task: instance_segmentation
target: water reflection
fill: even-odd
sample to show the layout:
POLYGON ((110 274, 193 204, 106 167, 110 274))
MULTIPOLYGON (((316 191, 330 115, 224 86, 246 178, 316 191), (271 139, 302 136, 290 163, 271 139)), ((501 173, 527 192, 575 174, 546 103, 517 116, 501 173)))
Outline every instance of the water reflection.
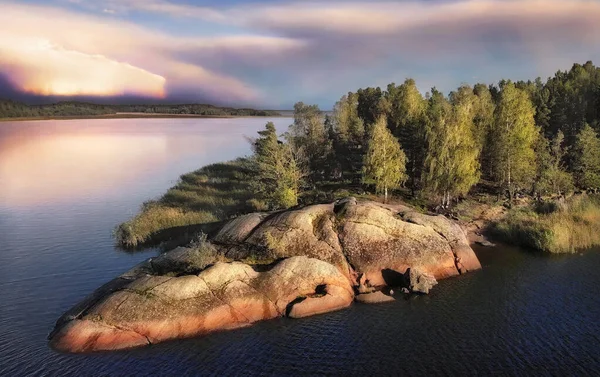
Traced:
MULTIPOLYGON (((177 172, 169 179, 175 179, 182 171, 173 166, 186 158, 191 170, 208 163, 230 158, 249 152, 243 135, 251 136, 266 123, 267 119, 253 118, 239 119, 188 119, 178 120, 164 119, 138 120, 134 119, 118 120, 83 120, 61 121, 18 122, 0 124, 0 204, 27 206, 52 202, 62 202, 101 194, 117 196, 125 191, 135 190, 147 176, 168 170, 177 172)), ((290 123, 289 119, 274 119, 282 131, 290 123)))

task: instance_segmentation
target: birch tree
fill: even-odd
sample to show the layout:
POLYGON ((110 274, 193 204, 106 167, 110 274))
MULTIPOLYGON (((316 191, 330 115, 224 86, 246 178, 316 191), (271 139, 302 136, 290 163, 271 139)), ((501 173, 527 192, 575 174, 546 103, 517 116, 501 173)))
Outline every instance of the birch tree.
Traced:
POLYGON ((494 145, 493 152, 493 157, 495 164, 495 177, 497 182, 504 186, 508 190, 509 198, 513 198, 516 190, 532 183, 535 173, 535 160, 534 145, 539 132, 535 125, 534 117, 535 113, 534 107, 527 93, 523 90, 517 89, 513 83, 508 82, 503 86, 496 114, 496 118, 492 141, 494 145))
POLYGON ((592 189, 597 190, 600 186, 600 140, 592 127, 586 125, 578 135, 575 145, 575 173, 577 180, 577 185, 583 189, 592 189))
POLYGON ((367 151, 364 162, 363 173, 363 181, 366 183, 375 183, 376 189, 378 193, 383 193, 385 202, 387 202, 388 196, 388 190, 396 188, 406 181, 406 157, 396 138, 392 134, 387 126, 387 121, 385 117, 380 116, 372 127, 368 143, 367 151))
POLYGON ((450 204, 452 197, 466 194, 479 179, 479 152, 473 132, 473 126, 475 98, 470 87, 462 87, 451 95, 452 103, 448 102, 441 93, 433 88, 428 107, 428 119, 426 136, 427 144, 427 151, 425 160, 424 177, 425 188, 430 192, 441 198, 441 206, 446 209, 450 204))

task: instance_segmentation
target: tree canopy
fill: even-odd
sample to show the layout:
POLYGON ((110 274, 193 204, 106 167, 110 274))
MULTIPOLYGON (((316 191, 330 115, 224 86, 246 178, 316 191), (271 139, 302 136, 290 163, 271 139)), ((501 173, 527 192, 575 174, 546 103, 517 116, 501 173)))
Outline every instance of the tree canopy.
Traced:
POLYGON ((385 201, 387 201, 388 194, 388 190, 397 187, 406 180, 405 168, 406 162, 406 157, 397 140, 388 128, 386 118, 381 116, 373 126, 371 130, 364 162, 363 172, 364 182, 369 183, 374 183, 377 191, 384 194, 385 201))

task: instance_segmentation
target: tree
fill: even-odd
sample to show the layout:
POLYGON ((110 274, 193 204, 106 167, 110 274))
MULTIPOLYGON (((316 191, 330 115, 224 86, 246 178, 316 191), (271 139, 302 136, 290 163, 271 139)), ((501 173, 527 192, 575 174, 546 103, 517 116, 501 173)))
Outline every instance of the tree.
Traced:
POLYGON ((359 117, 363 120, 365 124, 373 124, 383 112, 384 107, 381 102, 383 96, 383 92, 379 87, 375 88, 370 87, 365 89, 360 89, 357 91, 358 99, 358 107, 357 109, 359 117))
POLYGON ((388 85, 388 90, 386 94, 386 100, 388 104, 388 125, 394 134, 399 140, 402 148, 406 153, 408 160, 407 168, 409 177, 411 182, 410 186, 414 193, 420 181, 425 152, 425 112, 426 104, 413 79, 407 79, 402 85, 396 86, 393 84, 388 85))
POLYGON ((495 103, 491 92, 486 84, 476 84, 472 90, 475 96, 473 127, 473 134, 479 154, 480 169, 484 177, 490 179, 493 173, 493 168, 492 163, 494 158, 492 148, 492 133, 494 122, 495 103))
POLYGON ((587 124, 578 135, 575 145, 575 174, 578 187, 585 189, 592 189, 597 190, 600 186, 600 141, 595 131, 587 124))
POLYGON ((342 175, 345 173, 350 176, 357 172, 360 173, 363 157, 363 147, 365 135, 365 129, 363 120, 358 115, 358 95, 351 92, 341 98, 335 105, 332 118, 333 144, 337 160, 340 164, 342 175))
POLYGON ((473 134, 473 120, 475 97, 470 87, 462 86, 458 91, 451 94, 451 103, 444 98, 443 94, 433 88, 428 107, 428 123, 426 135, 427 145, 424 173, 424 183, 426 189, 441 198, 442 207, 448 207, 452 197, 466 194, 479 179, 479 154, 473 134))
POLYGON ((252 185, 257 196, 266 201, 269 207, 274 208, 288 208, 297 205, 300 188, 304 174, 296 156, 295 156, 291 147, 288 143, 283 143, 278 140, 274 123, 270 122, 266 124, 265 130, 257 132, 260 137, 253 141, 253 146, 254 154, 253 159, 256 169, 256 173, 254 181, 252 185))
POLYGON ((537 160, 537 167, 536 178, 533 191, 535 195, 552 194, 563 194, 573 188, 573 179, 570 173, 566 171, 563 165, 563 160, 566 153, 564 146, 564 135, 560 130, 558 134, 551 142, 542 134, 537 138, 535 149, 535 153, 537 160))
POLYGON ((406 180, 406 157, 399 144, 388 128, 386 118, 381 116, 372 127, 368 143, 367 151, 364 162, 363 173, 363 181, 366 183, 374 182, 378 193, 384 192, 384 199, 387 203, 388 194, 388 190, 397 187, 406 180))
POLYGON ((328 158, 332 148, 324 122, 324 116, 317 105, 307 105, 301 102, 297 102, 294 107, 294 124, 290 126, 287 138, 294 152, 298 155, 303 155, 309 169, 312 183, 324 178, 326 174, 326 169, 328 158))
POLYGON ((525 90, 517 89, 513 83, 508 82, 503 85, 496 113, 495 129, 493 131, 493 147, 496 181, 506 187, 510 198, 512 199, 517 188, 521 188, 533 182, 535 163, 534 144, 539 133, 535 125, 533 104, 525 90))

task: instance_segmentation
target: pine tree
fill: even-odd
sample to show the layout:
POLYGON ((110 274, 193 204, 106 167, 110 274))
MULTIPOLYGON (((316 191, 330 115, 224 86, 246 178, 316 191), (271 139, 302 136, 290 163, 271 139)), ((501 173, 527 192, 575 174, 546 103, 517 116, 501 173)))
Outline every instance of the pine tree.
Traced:
POLYGON ((287 138, 295 154, 302 155, 305 160, 310 173, 310 177, 313 184, 322 179, 329 174, 326 170, 327 164, 332 148, 324 122, 324 116, 317 105, 306 105, 300 101, 294 105, 294 124, 290 126, 287 138))
POLYGON ((388 129, 386 117, 381 116, 372 127, 369 139, 363 170, 363 182, 368 183, 374 182, 378 193, 383 192, 385 201, 387 202, 388 194, 388 190, 395 188, 406 181, 406 157, 397 140, 388 129))
POLYGON ((289 143, 283 143, 278 140, 274 123, 270 122, 266 124, 265 130, 257 132, 261 136, 255 140, 253 144, 254 154, 253 158, 256 168, 256 174, 252 186, 256 195, 267 202, 268 206, 275 209, 280 208, 288 208, 297 205, 299 193, 304 174, 302 169, 289 143))
POLYGON ((476 84, 473 91, 476 97, 474 106, 473 133, 479 154, 480 169, 483 177, 490 179, 493 173, 493 166, 492 162, 494 158, 491 146, 493 145, 491 141, 492 137, 491 131, 493 130, 494 120, 495 105, 492 94, 489 89, 485 84, 476 84))
POLYGON ((507 81, 502 87, 500 98, 496 113, 496 120, 492 139, 496 181, 506 187, 511 200, 517 188, 523 188, 533 182, 535 166, 534 144, 539 133, 535 125, 533 104, 525 90, 517 89, 513 83, 507 81))
POLYGON ((358 101, 358 113, 359 117, 363 120, 365 124, 373 124, 382 114, 382 106, 381 101, 383 97, 383 92, 379 87, 375 88, 370 87, 365 89, 360 89, 357 91, 358 101))
POLYGON ((334 149, 342 171, 342 175, 353 178, 354 173, 360 172, 363 158, 363 147, 365 135, 365 129, 363 120, 358 115, 358 95, 354 93, 350 93, 342 97, 335 105, 332 118, 334 149))
POLYGON ((600 140, 596 132, 587 124, 578 135, 575 145, 575 174, 578 187, 585 189, 592 189, 597 190, 600 186, 600 140))
POLYGON ((403 84, 397 87, 393 84, 389 84, 386 98, 389 105, 388 125, 394 134, 399 140, 402 148, 406 153, 408 161, 407 168, 410 181, 410 186, 414 193, 420 181, 425 152, 425 112, 426 104, 413 79, 407 79, 403 84))
POLYGON ((448 207, 452 197, 466 194, 479 179, 479 153, 473 133, 473 125, 475 97, 469 87, 462 87, 451 96, 452 104, 447 101, 442 94, 434 88, 429 100, 428 113, 428 124, 426 136, 428 146, 425 160, 424 177, 425 189, 441 198, 442 207, 448 207))
POLYGON ((537 169, 534 190, 534 195, 553 194, 562 194, 573 189, 573 178, 571 174, 566 171, 563 165, 563 160, 566 153, 564 146, 564 135, 560 130, 558 134, 551 142, 541 133, 538 137, 535 148, 535 153, 537 160, 537 169))

